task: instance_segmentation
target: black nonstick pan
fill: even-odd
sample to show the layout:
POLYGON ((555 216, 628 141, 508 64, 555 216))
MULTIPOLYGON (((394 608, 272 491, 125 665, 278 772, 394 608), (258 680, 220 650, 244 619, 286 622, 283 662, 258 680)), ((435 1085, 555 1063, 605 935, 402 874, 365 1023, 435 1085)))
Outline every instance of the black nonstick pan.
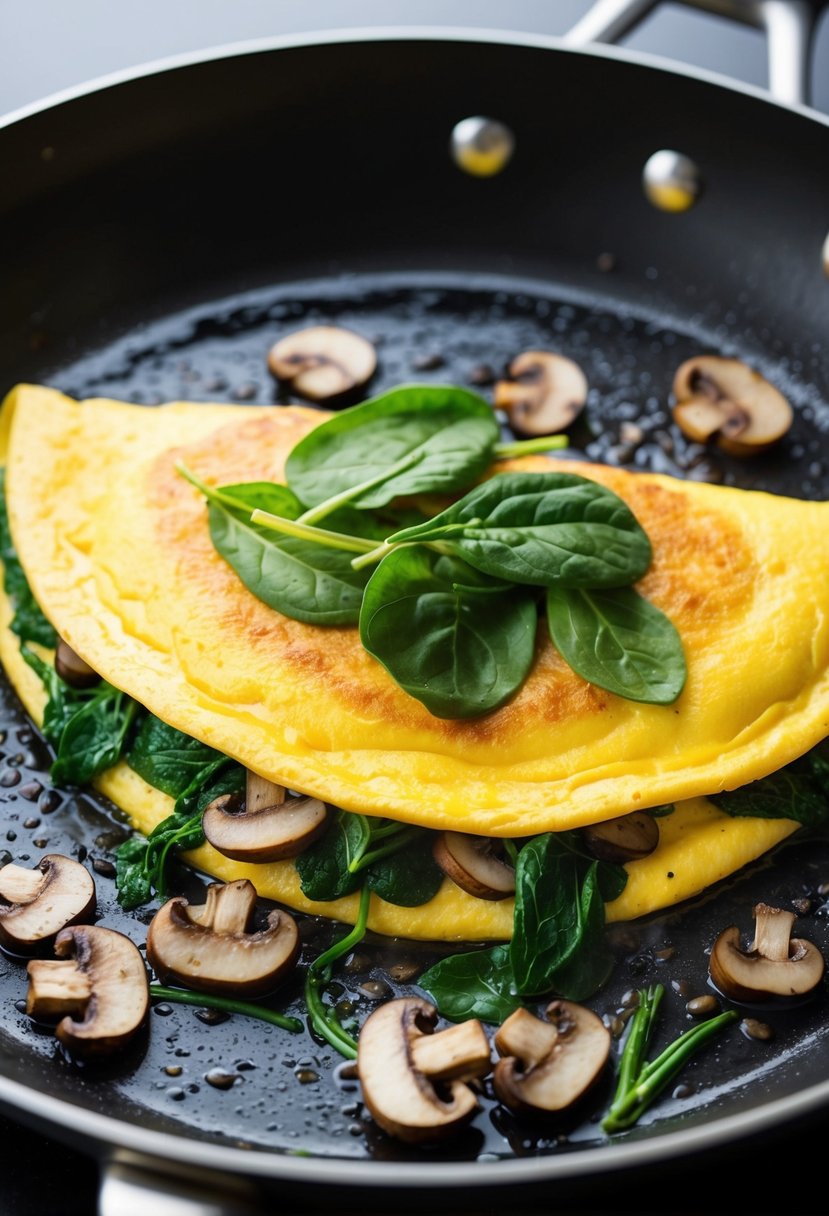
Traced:
MULTIPOLYGON (((353 327, 375 342, 381 362, 372 392, 414 379, 477 385, 483 393, 517 351, 556 349, 582 364, 591 386, 586 423, 573 437, 572 455, 806 497, 829 498, 829 363, 826 343, 829 297, 823 250, 829 223, 829 122, 803 108, 621 54, 552 41, 445 32, 355 34, 225 51, 146 71, 29 112, 0 127, 0 365, 3 389, 24 380, 51 384, 75 396, 107 395, 152 405, 169 399, 275 402, 286 399, 265 370, 266 349, 285 330, 323 321, 353 327), (679 362, 703 351, 742 357, 780 387, 796 407, 794 427, 775 454, 744 463, 686 441, 671 422, 668 393, 679 362), (484 116, 507 130, 484 128, 512 152, 494 176, 463 171, 464 119, 484 116), (642 189, 643 167, 660 151, 682 154, 655 164, 679 172, 694 204, 680 214, 655 208, 642 189)), ((155 1005, 146 1041, 108 1068, 78 1068, 23 1013, 25 967, 7 958, 0 967, 0 1102, 10 1115, 101 1157, 105 1216, 181 1189, 198 1211, 230 1212, 274 1200, 420 1208, 426 1203, 503 1211, 583 1182, 657 1172, 696 1155, 706 1165, 725 1149, 823 1114, 829 1098, 827 993, 798 1009, 767 1014, 776 1036, 767 1043, 736 1034, 701 1059, 633 1132, 608 1143, 591 1110, 578 1120, 539 1124, 510 1117, 489 1094, 471 1128, 442 1149, 405 1151, 381 1135, 361 1107, 359 1091, 329 1047, 232 1018, 220 1023, 181 1006, 155 1005)), ((810 937, 828 951, 829 843, 799 839, 694 904, 613 932, 617 969, 593 1005, 612 1018, 630 988, 661 978, 673 991, 665 1038, 686 1026, 685 998, 707 991, 705 945, 731 920, 746 924, 756 901, 803 901, 810 937)), ((103 922, 142 942, 153 907, 126 915, 116 905, 111 854, 127 828, 103 800, 50 789, 48 751, 3 686, 0 803, 7 859, 30 865, 45 851, 71 853, 95 871, 103 922)), ((436 956, 431 947, 373 937, 337 973, 345 996, 362 1016, 436 956)), ((302 934, 308 960, 336 929, 306 918, 302 934)), ((300 984, 282 1002, 302 1017, 300 984)))

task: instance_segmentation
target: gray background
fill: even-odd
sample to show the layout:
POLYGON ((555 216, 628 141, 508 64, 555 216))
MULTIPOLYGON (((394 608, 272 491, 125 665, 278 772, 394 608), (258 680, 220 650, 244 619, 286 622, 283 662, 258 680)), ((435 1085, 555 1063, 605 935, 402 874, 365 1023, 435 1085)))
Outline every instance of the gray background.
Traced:
MULTIPOLYGON (((103 74, 176 53, 194 51, 223 43, 314 30, 376 25, 455 25, 561 34, 591 6, 589 0, 275 0, 25 0, 0 0, 0 114, 34 101, 43 96, 103 74)), ((638 51, 667 55, 688 64, 734 75, 747 82, 763 85, 766 79, 765 41, 759 32, 724 22, 673 3, 662 4, 624 44, 638 51)), ((815 52, 814 105, 829 113, 829 10, 819 20, 815 52)))

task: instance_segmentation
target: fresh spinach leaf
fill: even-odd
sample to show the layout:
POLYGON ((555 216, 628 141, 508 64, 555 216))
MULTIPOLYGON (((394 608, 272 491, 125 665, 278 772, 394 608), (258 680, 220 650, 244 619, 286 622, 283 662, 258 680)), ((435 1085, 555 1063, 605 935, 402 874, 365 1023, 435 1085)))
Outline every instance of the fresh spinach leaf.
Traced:
POLYGON ((408 907, 419 906, 428 902, 436 895, 442 884, 444 876, 432 857, 432 832, 421 832, 417 839, 407 841, 406 846, 373 862, 366 870, 366 885, 386 902, 399 906, 408 907))
POLYGON ((360 618, 360 637, 364 648, 378 660, 405 691, 423 703, 435 717, 458 719, 484 714, 503 704, 521 686, 533 662, 537 622, 534 594, 516 589, 486 597, 466 591, 467 585, 487 586, 487 579, 461 561, 417 545, 393 550, 379 564, 366 587, 360 618))
POLYGON ((550 587, 547 592, 547 614, 550 633, 554 644, 570 667, 590 683, 630 700, 655 704, 670 704, 680 695, 688 676, 681 639, 672 622, 656 607, 630 587, 597 589, 550 587))
POLYGON ((47 663, 24 643, 21 647, 21 656, 41 680, 47 693, 47 698, 40 730, 44 737, 53 747, 57 749, 65 725, 80 707, 94 698, 99 689, 89 690, 73 690, 59 677, 53 665, 47 663))
POLYGON ((387 543, 417 542, 438 544, 486 574, 516 583, 544 586, 616 587, 633 582, 645 573, 651 560, 650 542, 628 506, 610 490, 578 475, 563 473, 504 473, 492 477, 426 523, 392 534, 387 543))
POLYGON ((500 434, 492 409, 484 399, 468 390, 449 386, 405 385, 339 413, 312 431, 293 448, 285 465, 288 484, 307 507, 314 507, 334 497, 354 490, 353 502, 362 509, 383 506, 396 497, 430 493, 452 493, 473 483, 491 462, 500 434))
POLYGON ((599 863, 583 856, 575 839, 571 842, 569 833, 548 833, 532 839, 520 850, 516 872, 516 890, 513 934, 510 946, 510 957, 517 991, 524 995, 536 995, 554 991, 568 999, 582 999, 591 994, 590 984, 600 984, 608 974, 606 967, 608 957, 603 939, 605 919, 602 888, 612 886, 609 873, 601 883, 599 863))
POLYGON ((52 649, 57 643, 57 634, 36 602, 12 542, 5 496, 5 468, 0 468, 0 559, 3 565, 4 589, 14 611, 9 627, 23 642, 32 641, 52 649))
MULTIPOLYGON (((331 626, 357 624, 363 591, 370 572, 351 568, 353 552, 282 534, 250 521, 250 511, 260 509, 293 521, 302 513, 302 505, 287 487, 269 483, 249 483, 224 487, 220 492, 242 505, 233 507, 217 496, 209 498, 208 519, 211 538, 216 549, 236 573, 247 588, 261 601, 285 615, 305 623, 331 626)), ((359 512, 336 512, 325 524, 332 531, 360 526, 359 512)))
POLYGON ((450 1020, 458 1022, 474 1018, 497 1026, 523 1004, 515 990, 513 973, 510 961, 510 948, 506 945, 497 945, 490 948, 451 955, 435 964, 420 976, 417 984, 432 997, 441 1015, 450 1020))
POLYGON ((121 843, 115 853, 117 901, 126 910, 131 910, 148 902, 152 897, 152 890, 145 864, 147 843, 142 837, 134 836, 121 843))
POLYGON ((186 790, 193 778, 204 769, 206 765, 219 758, 220 753, 150 714, 143 721, 126 757, 127 763, 149 784, 175 799, 186 790))

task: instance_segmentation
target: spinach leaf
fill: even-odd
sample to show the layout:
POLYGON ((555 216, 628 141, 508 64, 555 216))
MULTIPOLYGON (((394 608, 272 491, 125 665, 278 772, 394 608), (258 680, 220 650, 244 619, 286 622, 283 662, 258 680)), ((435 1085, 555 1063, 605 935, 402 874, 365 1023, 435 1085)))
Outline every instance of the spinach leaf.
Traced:
POLYGON ((732 816, 794 820, 804 826, 814 828, 826 826, 829 821, 829 783, 826 770, 826 745, 822 743, 802 757, 767 777, 758 779, 734 790, 708 795, 709 799, 719 809, 732 816))
POLYGON ((420 976, 418 983, 433 999, 443 1017, 457 1022, 472 1018, 498 1025, 523 1004, 514 987, 514 980, 510 959, 510 948, 506 945, 497 945, 491 948, 456 954, 439 961, 420 976))
POLYGON ((680 695, 688 675, 681 639, 669 618, 630 587, 595 590, 580 588, 550 587, 547 592, 547 617, 552 640, 564 659, 572 669, 592 684, 631 700, 656 704, 670 704, 680 695))
POLYGON ((472 484, 491 462, 500 434, 492 409, 484 399, 468 390, 447 386, 413 385, 401 387, 341 412, 313 430, 292 449, 286 464, 287 482, 305 506, 312 507, 352 490, 355 502, 361 508, 380 507, 399 496, 427 493, 451 493, 472 484))
MULTIPOLYGON (((293 619, 316 625, 348 625, 357 623, 368 571, 352 569, 351 562, 353 552, 282 534, 250 521, 250 510, 261 509, 294 521, 301 513, 303 507, 287 487, 269 483, 250 483, 225 487, 219 492, 246 506, 234 507, 215 495, 209 499, 208 519, 211 538, 215 547, 253 594, 270 607, 293 619)), ((359 526, 359 514, 338 511, 325 522, 331 531, 359 526)))
POLYGON ((169 725, 153 715, 148 715, 142 723, 126 757, 127 763, 149 784, 175 799, 186 790, 195 775, 202 771, 207 764, 219 758, 220 754, 212 748, 169 725))
POLYGON ((14 611, 9 628, 24 641, 35 642, 52 649, 57 643, 57 634, 35 600, 12 542, 5 496, 5 469, 0 467, 0 559, 3 565, 4 589, 14 611))
POLYGON ((439 543, 442 550, 454 553, 484 573, 516 583, 547 586, 554 584, 595 588, 629 584, 645 573, 651 559, 650 542, 627 505, 613 492, 578 475, 563 473, 504 473, 492 477, 426 523, 400 531, 388 538, 389 545, 405 542, 439 543))
POLYGON ((362 875, 349 870, 349 862, 354 855, 364 831, 364 824, 349 822, 365 818, 339 811, 323 837, 295 859, 295 866, 300 878, 301 890, 308 899, 324 902, 336 900, 357 890, 362 885, 362 875))
POLYGON ((423 831, 415 841, 408 841, 405 847, 372 863, 366 870, 366 885, 380 897, 389 903, 399 906, 412 907, 427 903, 436 895, 442 884, 444 876, 432 857, 432 833, 423 831))
POLYGON ((360 637, 364 648, 378 660, 405 691, 423 703, 435 717, 458 719, 480 715, 501 706, 522 684, 533 662, 538 615, 533 594, 515 589, 486 597, 467 590, 468 585, 486 587, 488 580, 460 561, 419 546, 406 546, 390 552, 376 568, 366 588, 360 618, 360 637))
POLYGON ((21 655, 42 681, 47 691, 47 699, 41 729, 44 736, 57 752, 50 775, 57 784, 85 785, 120 758, 139 708, 136 702, 104 680, 93 689, 74 689, 62 680, 51 665, 46 663, 24 644, 21 648, 21 655))
POLYGON ((530 840, 520 851, 516 873, 516 891, 513 935, 510 946, 510 957, 517 991, 524 995, 536 995, 553 991, 569 999, 584 999, 609 975, 609 958, 603 941, 605 920, 602 888, 619 890, 606 873, 602 882, 599 863, 584 856, 570 833, 547 833, 530 840))
POLYGON ((116 883, 119 903, 128 910, 147 902, 154 892, 163 898, 167 892, 169 863, 174 853, 195 848, 204 842, 202 827, 202 813, 207 805, 222 794, 237 792, 244 788, 245 772, 243 766, 219 753, 213 753, 217 758, 210 760, 192 778, 176 799, 172 813, 157 825, 145 840, 135 836, 122 843, 116 851, 116 883))

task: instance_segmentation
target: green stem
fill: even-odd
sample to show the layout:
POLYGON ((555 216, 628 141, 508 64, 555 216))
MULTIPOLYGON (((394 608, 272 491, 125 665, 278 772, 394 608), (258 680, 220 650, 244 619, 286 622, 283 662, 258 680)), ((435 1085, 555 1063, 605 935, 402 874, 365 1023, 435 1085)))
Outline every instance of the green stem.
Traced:
POLYGON ((510 839, 503 839, 502 844, 509 861, 513 868, 516 868, 518 863, 518 850, 514 842, 510 839))
POLYGON ((393 839, 386 844, 372 850, 353 860, 348 866, 349 872, 356 873, 383 858, 399 851, 407 845, 411 840, 416 838, 419 831, 416 827, 393 834, 393 839))
POLYGON ((324 518, 338 508, 351 502, 366 492, 382 484, 398 474, 405 471, 421 461, 424 453, 409 453, 409 454, 390 466, 380 474, 357 485, 344 490, 319 504, 306 510, 299 518, 298 522, 310 524, 324 518))
POLYGON ((312 1028, 346 1058, 357 1059, 357 1041, 344 1030, 339 1022, 333 1009, 326 1007, 322 999, 325 988, 331 977, 331 969, 334 962, 362 940, 366 931, 371 892, 366 886, 361 892, 358 915, 353 929, 343 938, 335 943, 309 966, 305 986, 305 998, 312 1028))
POLYGON ((602 1128, 607 1132, 625 1130, 633 1126, 658 1096, 677 1075, 692 1056, 722 1029, 740 1017, 736 1010, 729 1010, 709 1020, 691 1028, 675 1040, 653 1061, 644 1065, 625 1095, 615 1102, 602 1123, 602 1128))
POLYGON ((260 509, 254 509, 250 516, 251 522, 270 530, 337 549, 364 554, 374 549, 374 542, 365 539, 312 526, 297 520, 291 520, 260 509))
POLYGON ((211 502, 216 502, 236 510, 240 510, 246 513, 250 513, 250 504, 236 498, 225 491, 209 486, 193 473, 181 462, 177 462, 175 466, 177 472, 196 488, 211 502))
POLYGON ((204 1008, 209 1008, 259 1019, 294 1033, 300 1033, 304 1027, 299 1019, 287 1016, 259 1005, 224 997, 170 988, 160 985, 150 984, 150 995, 154 999, 192 1005, 204 1008))
POLYGON ((352 560, 350 564, 354 570, 359 570, 367 566, 378 562, 396 547, 397 543, 392 543, 385 541, 380 545, 363 554, 363 555, 352 560))
POLYGON ((494 449, 495 459, 505 459, 566 448, 570 444, 566 435, 551 435, 526 440, 496 445, 494 449))

